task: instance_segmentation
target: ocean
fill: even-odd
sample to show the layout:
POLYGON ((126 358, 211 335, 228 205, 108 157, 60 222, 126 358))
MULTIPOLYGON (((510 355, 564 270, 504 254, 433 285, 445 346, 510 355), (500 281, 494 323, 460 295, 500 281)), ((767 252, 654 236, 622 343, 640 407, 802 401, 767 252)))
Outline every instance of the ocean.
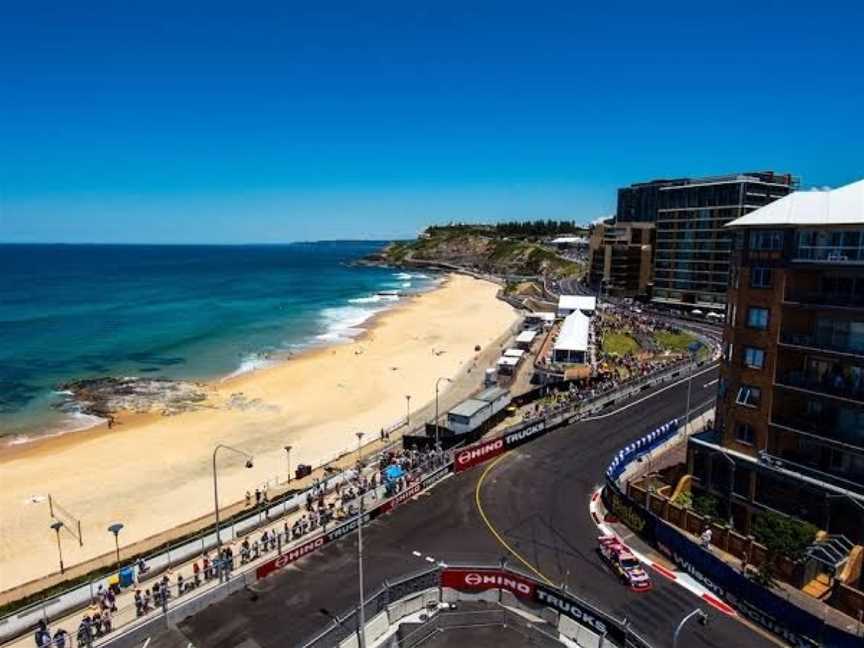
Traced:
POLYGON ((361 332, 365 320, 396 303, 400 297, 377 294, 386 290, 409 294, 427 290, 437 281, 432 275, 349 265, 353 261, 380 248, 384 242, 323 242, 259 246, 0 245, 0 435, 19 443, 40 434, 51 434, 90 426, 98 421, 79 411, 57 387, 61 383, 84 378, 136 376, 194 380, 217 379, 253 370, 310 346, 347 341, 361 332))

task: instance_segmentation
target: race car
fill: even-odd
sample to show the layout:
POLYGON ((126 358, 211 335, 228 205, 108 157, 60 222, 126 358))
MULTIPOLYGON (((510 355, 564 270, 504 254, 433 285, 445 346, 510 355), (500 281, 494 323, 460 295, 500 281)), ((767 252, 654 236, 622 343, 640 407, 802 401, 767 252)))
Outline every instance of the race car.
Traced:
POLYGON ((636 557, 614 536, 610 535, 598 537, 598 551, 601 557, 631 590, 637 592, 644 592, 652 589, 652 582, 650 577, 636 557))

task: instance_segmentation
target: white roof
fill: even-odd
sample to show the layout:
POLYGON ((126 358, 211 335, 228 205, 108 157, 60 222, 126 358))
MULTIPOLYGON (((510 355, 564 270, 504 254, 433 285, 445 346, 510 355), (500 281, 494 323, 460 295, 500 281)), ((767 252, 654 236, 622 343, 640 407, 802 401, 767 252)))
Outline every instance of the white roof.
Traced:
POLYGON ((525 354, 525 350, 515 349, 511 348, 506 350, 503 355, 505 357, 511 357, 519 359, 525 354))
POLYGON ((584 237, 572 236, 564 236, 555 238, 550 242, 553 244, 566 244, 570 243, 575 244, 587 244, 588 240, 584 237))
POLYGON ((864 225, 864 179, 832 190, 797 191, 728 223, 726 227, 741 226, 826 225, 864 225))
POLYGON ((563 325, 554 346, 554 350, 579 351, 586 351, 588 348, 590 318, 576 310, 565 318, 563 325))
POLYGON ((556 317, 555 312, 533 312, 525 317, 539 319, 543 321, 554 321, 556 317))
POLYGON ((520 333, 516 338, 516 343, 529 343, 533 341, 537 335, 537 332, 532 330, 527 330, 520 333))
POLYGON ((519 358, 511 357, 507 356, 503 356, 498 359, 496 364, 500 366, 510 366, 514 367, 518 365, 519 361, 519 358))
POLYGON ((592 296, 576 295, 561 295, 559 298, 558 309, 571 310, 581 310, 594 311, 596 308, 596 297, 592 296))

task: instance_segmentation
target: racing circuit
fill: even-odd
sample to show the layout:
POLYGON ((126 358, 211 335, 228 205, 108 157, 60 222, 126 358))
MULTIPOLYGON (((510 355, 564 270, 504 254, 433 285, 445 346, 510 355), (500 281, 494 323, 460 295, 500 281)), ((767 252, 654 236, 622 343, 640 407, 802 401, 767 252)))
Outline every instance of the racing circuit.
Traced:
MULTIPOLYGON (((570 592, 615 617, 626 619, 637 633, 657 648, 671 646, 674 629, 682 618, 697 607, 705 610, 712 619, 707 627, 689 623, 682 635, 680 646, 708 647, 773 646, 779 642, 739 618, 724 614, 652 569, 653 588, 646 592, 632 592, 617 579, 597 553, 598 529, 588 509, 610 459, 627 443, 683 413, 687 387, 685 379, 650 392, 603 415, 560 428, 476 468, 449 476, 429 491, 421 493, 385 517, 377 519, 364 529, 365 589, 372 591, 386 580, 439 563, 497 564, 501 559, 546 583, 566 586, 570 592)), ((328 623, 320 611, 321 607, 338 613, 354 606, 358 596, 356 572, 356 535, 347 536, 303 557, 252 586, 152 637, 150 648, 185 648, 188 644, 218 648, 234 648, 241 645, 280 648, 301 644, 328 623)), ((717 371, 712 367, 693 374, 692 391, 694 415, 713 404, 717 371)))

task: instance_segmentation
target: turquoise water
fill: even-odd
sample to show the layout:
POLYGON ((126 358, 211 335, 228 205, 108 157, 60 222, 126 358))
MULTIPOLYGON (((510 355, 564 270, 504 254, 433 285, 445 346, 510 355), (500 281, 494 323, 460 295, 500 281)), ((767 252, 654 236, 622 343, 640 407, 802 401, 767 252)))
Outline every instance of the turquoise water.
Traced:
POLYGON ((86 426, 94 422, 73 410, 57 410, 63 399, 55 390, 59 383, 81 378, 107 376, 159 376, 189 379, 211 379, 258 368, 285 354, 317 344, 340 342, 357 334, 366 319, 396 302, 376 293, 391 289, 409 293, 427 289, 435 279, 418 273, 408 274, 388 269, 348 266, 350 262, 381 247, 380 242, 332 242, 271 246, 202 246, 0 245, 0 435, 30 435, 37 431, 54 431, 86 426))

